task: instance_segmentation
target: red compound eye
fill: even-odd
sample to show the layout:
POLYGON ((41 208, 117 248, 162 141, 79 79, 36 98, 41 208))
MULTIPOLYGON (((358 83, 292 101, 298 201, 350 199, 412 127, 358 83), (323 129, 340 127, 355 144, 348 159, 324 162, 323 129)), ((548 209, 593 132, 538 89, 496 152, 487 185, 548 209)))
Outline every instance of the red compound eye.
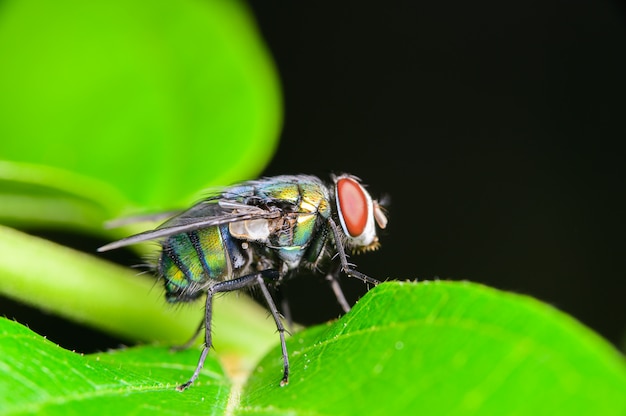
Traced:
POLYGON ((368 199, 363 189, 359 183, 353 179, 349 178, 343 178, 337 181, 337 197, 340 209, 340 213, 348 232, 352 237, 356 237, 360 235, 364 232, 368 218, 368 199))

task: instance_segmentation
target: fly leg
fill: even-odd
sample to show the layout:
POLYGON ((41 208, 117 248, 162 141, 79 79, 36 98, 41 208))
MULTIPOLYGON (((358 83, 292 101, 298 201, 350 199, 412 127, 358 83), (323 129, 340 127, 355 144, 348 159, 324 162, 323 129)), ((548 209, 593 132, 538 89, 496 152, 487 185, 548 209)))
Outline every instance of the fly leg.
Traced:
POLYGON ((340 306, 341 306, 345 313, 349 312, 351 308, 345 297, 338 280, 338 276, 340 269, 339 265, 330 270, 332 271, 326 275, 326 279, 329 283, 335 295, 340 306))
POLYGON ((211 326, 212 312, 212 301, 213 297, 216 293, 233 291, 245 288, 253 285, 257 282, 257 278, 260 278, 261 274, 253 274, 234 279, 219 282, 208 288, 206 300, 204 325, 205 329, 205 343, 195 371, 189 380, 184 384, 177 386, 177 391, 182 391, 189 387, 198 377, 205 361, 212 344, 211 326))
POLYGON ((337 226, 333 220, 329 217, 328 221, 333 233, 336 247, 340 260, 341 266, 341 270, 349 276, 353 277, 375 286, 379 284, 379 281, 360 272, 355 269, 353 265, 348 262, 344 247, 343 246, 340 232, 337 226))
POLYGON ((260 288, 272 315, 275 321, 276 326, 279 333, 281 345, 283 362, 283 378, 281 379, 280 386, 284 386, 288 384, 289 368, 289 361, 285 338, 285 329, 280 318, 280 316, 268 289, 262 275, 260 274, 255 277, 258 285, 260 288))

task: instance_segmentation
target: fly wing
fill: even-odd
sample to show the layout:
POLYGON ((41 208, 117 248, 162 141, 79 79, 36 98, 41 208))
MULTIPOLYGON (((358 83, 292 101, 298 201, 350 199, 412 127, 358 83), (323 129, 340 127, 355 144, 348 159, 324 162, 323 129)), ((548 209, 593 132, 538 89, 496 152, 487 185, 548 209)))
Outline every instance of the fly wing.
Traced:
POLYGON ((127 225, 148 222, 153 222, 162 221, 181 213, 181 209, 176 211, 169 211, 149 214, 143 215, 139 215, 115 219, 108 221, 104 225, 106 229, 110 229, 119 228, 127 225))
POLYGON ((98 248, 99 252, 107 251, 146 241, 158 239, 219 225, 256 219, 274 219, 283 215, 279 209, 268 210, 234 201, 214 199, 210 199, 199 203, 189 209, 167 221, 157 228, 127 237, 98 248))

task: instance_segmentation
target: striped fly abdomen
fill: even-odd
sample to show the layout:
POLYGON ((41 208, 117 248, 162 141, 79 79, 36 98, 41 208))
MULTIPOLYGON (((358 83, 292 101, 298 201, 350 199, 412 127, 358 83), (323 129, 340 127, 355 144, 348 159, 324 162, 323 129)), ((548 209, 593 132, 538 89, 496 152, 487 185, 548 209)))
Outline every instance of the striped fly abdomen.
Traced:
POLYGON ((220 225, 171 236, 163 243, 163 249, 158 265, 158 274, 165 279, 166 299, 171 303, 189 301, 200 297, 206 289, 214 283, 232 278, 234 270, 244 267, 247 263, 247 256, 239 243, 231 236, 227 225, 220 225))

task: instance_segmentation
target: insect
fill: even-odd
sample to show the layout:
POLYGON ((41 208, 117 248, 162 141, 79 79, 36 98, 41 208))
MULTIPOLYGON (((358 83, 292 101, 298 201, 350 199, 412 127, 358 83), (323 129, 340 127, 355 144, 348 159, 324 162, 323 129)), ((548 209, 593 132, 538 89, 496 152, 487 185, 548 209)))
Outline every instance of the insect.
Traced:
POLYGON ((195 334, 185 346, 190 345, 205 327, 205 342, 195 371, 187 382, 176 387, 181 391, 190 386, 198 377, 212 344, 211 326, 212 302, 214 294, 258 286, 277 327, 282 348, 283 374, 280 385, 287 385, 289 376, 289 361, 285 338, 285 328, 268 288, 296 275, 301 268, 324 272, 343 310, 347 312, 350 308, 338 283, 340 272, 376 286, 378 281, 358 271, 348 260, 347 252, 354 253, 376 249, 379 245, 376 226, 384 229, 388 221, 378 201, 373 199, 357 177, 345 174, 332 177, 332 182, 328 185, 317 177, 308 175, 285 175, 248 181, 221 189, 185 211, 171 218, 155 229, 131 236, 101 247, 98 251, 105 251, 149 240, 161 239, 161 250, 155 272, 164 279, 167 302, 190 302, 206 294, 205 316, 195 334))

